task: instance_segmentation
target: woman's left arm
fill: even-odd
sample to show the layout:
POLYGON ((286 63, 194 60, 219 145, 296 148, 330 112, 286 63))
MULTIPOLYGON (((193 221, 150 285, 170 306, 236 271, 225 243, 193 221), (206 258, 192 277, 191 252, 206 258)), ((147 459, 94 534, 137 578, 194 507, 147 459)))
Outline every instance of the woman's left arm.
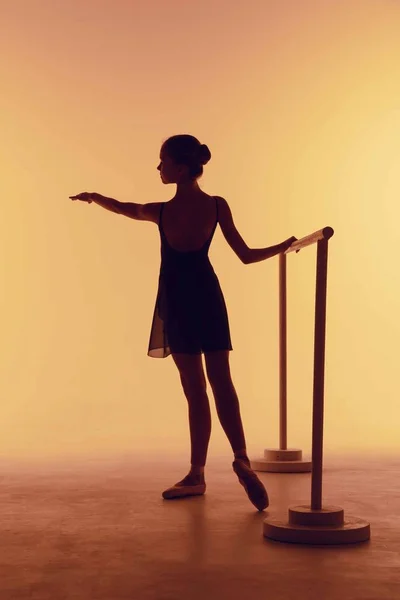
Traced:
POLYGON ((161 203, 156 202, 144 204, 121 202, 115 199, 106 197, 96 192, 84 192, 74 196, 70 196, 70 199, 85 201, 89 203, 94 202, 100 206, 112 212, 123 215, 136 220, 152 221, 153 222, 158 223, 159 213, 159 204, 161 203))

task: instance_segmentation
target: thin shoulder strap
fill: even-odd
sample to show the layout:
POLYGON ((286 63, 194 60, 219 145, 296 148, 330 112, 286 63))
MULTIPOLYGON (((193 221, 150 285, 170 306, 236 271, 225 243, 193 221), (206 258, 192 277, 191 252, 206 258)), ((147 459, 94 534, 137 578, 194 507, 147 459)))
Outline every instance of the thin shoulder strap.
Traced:
POLYGON ((162 215, 165 203, 163 202, 164 203, 160 203, 159 219, 159 223, 158 224, 160 229, 162 226, 161 227, 162 215))

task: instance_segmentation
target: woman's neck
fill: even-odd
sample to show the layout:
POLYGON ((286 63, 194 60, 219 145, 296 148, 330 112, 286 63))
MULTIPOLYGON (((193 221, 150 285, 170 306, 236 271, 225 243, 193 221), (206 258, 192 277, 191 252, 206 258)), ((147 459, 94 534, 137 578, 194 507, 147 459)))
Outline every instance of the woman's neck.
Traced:
POLYGON ((177 186, 176 193, 174 199, 178 200, 183 199, 189 199, 193 198, 194 199, 198 197, 203 194, 203 193, 198 184, 196 180, 190 180, 190 181, 178 183, 177 186))

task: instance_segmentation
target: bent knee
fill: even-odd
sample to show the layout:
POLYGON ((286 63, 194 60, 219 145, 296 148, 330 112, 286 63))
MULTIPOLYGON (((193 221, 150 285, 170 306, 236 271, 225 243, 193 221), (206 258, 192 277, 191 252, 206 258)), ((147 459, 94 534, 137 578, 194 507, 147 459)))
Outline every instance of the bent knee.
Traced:
POLYGON ((174 355, 173 357, 178 368, 181 381, 185 393, 192 395, 204 393, 206 390, 206 379, 201 358, 201 356, 188 356, 174 355))
POLYGON ((229 353, 225 351, 221 352, 207 353, 205 358, 206 360, 206 366, 207 376, 211 386, 213 389, 221 387, 225 387, 232 384, 229 362, 229 353))

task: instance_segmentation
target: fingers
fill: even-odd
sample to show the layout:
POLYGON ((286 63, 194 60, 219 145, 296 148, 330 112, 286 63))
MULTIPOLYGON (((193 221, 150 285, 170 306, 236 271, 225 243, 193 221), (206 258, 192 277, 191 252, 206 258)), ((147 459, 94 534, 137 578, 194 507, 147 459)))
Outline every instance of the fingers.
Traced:
MULTIPOLYGON (((294 235, 292 238, 292 243, 291 245, 298 241, 298 237, 297 239, 294 235)), ((301 250, 299 249, 295 251, 297 252, 295 253, 297 253, 301 250)))
POLYGON ((70 199, 73 200, 78 200, 87 201, 91 202, 92 200, 91 199, 93 195, 94 197, 94 193, 84 192, 73 196, 69 196, 70 199))

